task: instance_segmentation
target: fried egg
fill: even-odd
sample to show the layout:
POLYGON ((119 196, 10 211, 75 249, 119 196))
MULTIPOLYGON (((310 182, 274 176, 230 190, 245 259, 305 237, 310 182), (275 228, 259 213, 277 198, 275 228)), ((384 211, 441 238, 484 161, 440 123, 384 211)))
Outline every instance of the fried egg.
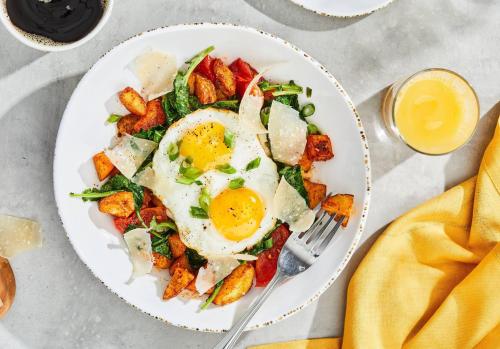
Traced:
POLYGON ((189 247, 206 257, 236 254, 256 244, 274 227, 276 221, 272 213, 273 198, 277 188, 279 178, 276 165, 272 159, 267 156, 256 135, 246 131, 240 122, 238 114, 230 111, 210 108, 199 110, 178 121, 169 128, 161 142, 153 160, 153 168, 155 175, 155 185, 153 190, 169 210, 177 225, 181 239, 189 247), (205 208, 208 218, 193 217, 192 207, 200 207, 199 199, 202 191, 210 197, 210 203, 205 208), (187 165, 201 173, 194 184, 181 184, 183 176, 179 170, 187 165), (248 170, 247 165, 253 162, 254 166, 248 170), (239 187, 234 185, 235 181, 240 183, 239 187), (177 152, 172 156, 174 148, 177 152), (258 167, 254 164, 259 161, 258 167))

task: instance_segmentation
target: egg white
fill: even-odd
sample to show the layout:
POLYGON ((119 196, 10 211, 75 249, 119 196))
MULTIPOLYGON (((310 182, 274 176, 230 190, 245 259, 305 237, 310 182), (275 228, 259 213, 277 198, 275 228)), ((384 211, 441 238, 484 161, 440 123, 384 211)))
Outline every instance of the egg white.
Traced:
POLYGON ((276 164, 267 156, 256 135, 245 131, 238 119, 238 114, 230 111, 210 108, 196 111, 173 124, 167 131, 159 146, 153 160, 153 169, 155 173, 155 187, 153 191, 163 202, 170 211, 177 225, 181 239, 187 246, 196 250, 203 256, 218 256, 238 253, 256 244, 274 227, 276 221, 272 214, 273 197, 278 186, 278 174, 276 164), (265 213, 258 229, 252 236, 240 241, 229 240, 217 231, 210 219, 201 219, 193 218, 190 214, 190 206, 199 206, 198 200, 202 187, 206 188, 212 198, 228 188, 229 181, 240 176, 245 180, 244 187, 251 189, 259 195, 264 205, 265 213), (218 122, 234 134, 234 146, 229 164, 238 171, 234 174, 229 175, 215 170, 209 170, 198 178, 204 185, 200 186, 195 184, 187 185, 176 183, 180 165, 183 160, 182 156, 171 162, 166 152, 170 144, 179 142, 186 133, 199 125, 208 122, 218 122), (246 165, 257 157, 261 158, 260 166, 252 170, 246 171, 246 165))

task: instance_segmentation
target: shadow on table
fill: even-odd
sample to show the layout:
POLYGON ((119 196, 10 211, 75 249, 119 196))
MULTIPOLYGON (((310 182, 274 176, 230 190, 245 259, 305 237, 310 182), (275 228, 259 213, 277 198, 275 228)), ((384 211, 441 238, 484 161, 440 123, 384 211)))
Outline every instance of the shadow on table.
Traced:
POLYGON ((260 12, 278 22, 287 26, 302 30, 315 31, 326 31, 346 27, 359 21, 363 20, 366 16, 353 18, 334 18, 320 15, 303 8, 289 0, 244 0, 250 5, 260 12))
POLYGON ((456 185, 477 174, 482 158, 483 153, 493 137, 500 113, 500 102, 497 102, 480 120, 477 129, 473 137, 468 144, 453 153, 448 160, 444 169, 446 178, 445 182, 447 185, 446 190, 456 185), (465 164, 462 159, 469 159, 465 164))

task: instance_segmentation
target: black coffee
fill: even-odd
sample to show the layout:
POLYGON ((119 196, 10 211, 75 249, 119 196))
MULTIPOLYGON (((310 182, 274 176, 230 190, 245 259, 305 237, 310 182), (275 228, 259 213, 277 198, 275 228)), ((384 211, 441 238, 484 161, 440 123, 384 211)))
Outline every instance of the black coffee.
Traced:
POLYGON ((8 14, 13 24, 26 32, 46 37, 54 41, 66 43, 76 41, 82 38, 95 28, 102 16, 104 11, 104 0, 7 0, 6 5, 8 14))

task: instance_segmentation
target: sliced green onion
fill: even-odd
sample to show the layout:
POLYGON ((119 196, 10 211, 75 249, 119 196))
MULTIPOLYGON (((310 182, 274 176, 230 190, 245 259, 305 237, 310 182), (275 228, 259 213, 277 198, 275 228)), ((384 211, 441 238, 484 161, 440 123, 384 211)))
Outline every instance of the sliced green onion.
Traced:
POLYGON ((243 187, 245 181, 243 178, 239 177, 230 181, 229 186, 229 188, 234 190, 235 189, 239 189, 239 188, 243 187))
POLYGON ((179 148, 177 144, 175 143, 170 143, 167 149, 167 154, 170 160, 171 161, 172 161, 176 160, 179 156, 179 148))
POLYGON ((259 157, 249 162, 246 167, 246 171, 250 171, 251 170, 259 167, 261 160, 261 158, 259 157))
POLYGON ((264 241, 264 248, 266 249, 270 249, 273 245, 273 240, 274 239, 270 238, 264 241))
POLYGON ((205 310, 213 301, 220 291, 221 288, 223 284, 223 280, 222 280, 217 283, 215 288, 213 292, 202 305, 201 304, 200 310, 205 310))
POLYGON ((176 183, 187 185, 190 185, 194 183, 198 184, 196 180, 191 178, 187 178, 182 176, 176 179, 176 183))
POLYGON ((232 149, 234 146, 234 134, 230 131, 226 129, 225 128, 224 135, 224 143, 228 148, 232 149))
POLYGON ((310 103, 303 106, 300 111, 300 116, 305 118, 306 117, 312 116, 315 112, 315 105, 311 103, 310 103))
POLYGON ((319 130, 317 126, 311 123, 310 122, 307 126, 307 130, 309 135, 314 134, 319 134, 319 130))
POLYGON ((70 197, 79 197, 83 199, 92 199, 103 198, 112 195, 121 191, 123 190, 114 190, 116 191, 98 192, 94 192, 88 191, 81 193, 69 193, 70 197))
POLYGON ((172 221, 170 221, 158 223, 157 224, 156 217, 153 217, 150 224, 150 229, 151 229, 156 232, 164 232, 170 229, 176 231, 177 231, 177 227, 175 223, 172 221))
POLYGON ((122 116, 115 114, 110 114, 110 115, 107 120, 108 123, 115 123, 119 121, 122 117, 122 116))
POLYGON ((261 121, 264 126, 267 126, 269 122, 270 108, 271 107, 265 107, 260 111, 260 115, 261 121))
POLYGON ((198 199, 198 202, 201 208, 207 213, 211 202, 211 198, 206 188, 202 188, 201 193, 198 199))
POLYGON ((232 174, 236 173, 236 169, 229 164, 227 162, 226 164, 218 165, 216 167, 217 170, 224 173, 228 174, 232 174))
POLYGON ((200 219, 208 219, 209 217, 206 211, 201 208, 202 207, 191 206, 190 209, 190 213, 192 217, 200 219))
POLYGON ((306 94, 307 98, 310 98, 312 95, 312 89, 310 87, 306 87, 306 94))

